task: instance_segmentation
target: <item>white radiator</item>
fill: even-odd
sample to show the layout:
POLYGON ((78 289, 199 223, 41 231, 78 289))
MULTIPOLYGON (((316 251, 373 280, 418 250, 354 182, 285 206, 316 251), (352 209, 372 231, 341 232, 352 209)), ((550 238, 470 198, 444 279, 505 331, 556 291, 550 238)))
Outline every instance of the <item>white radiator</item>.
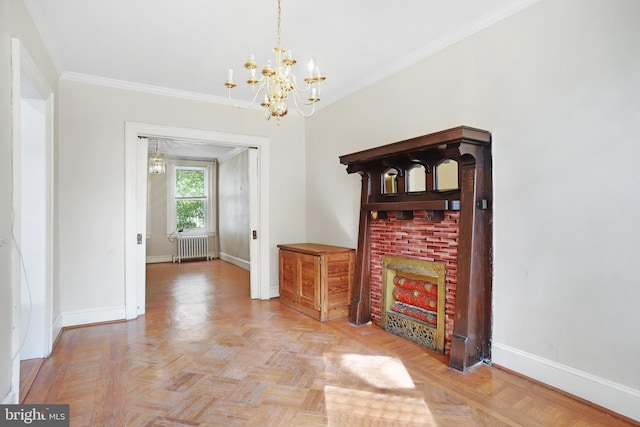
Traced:
POLYGON ((208 240, 208 235, 186 235, 177 237, 177 249, 178 255, 173 257, 173 262, 177 261, 180 262, 186 259, 191 259, 204 258, 208 260, 213 257, 209 255, 208 240))

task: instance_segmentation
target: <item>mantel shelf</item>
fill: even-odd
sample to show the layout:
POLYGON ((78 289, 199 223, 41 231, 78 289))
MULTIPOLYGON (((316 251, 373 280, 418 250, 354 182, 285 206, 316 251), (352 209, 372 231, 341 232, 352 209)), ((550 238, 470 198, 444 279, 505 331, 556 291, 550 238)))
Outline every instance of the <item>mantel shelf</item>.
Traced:
POLYGON ((366 211, 419 211, 423 210, 428 211, 441 211, 452 210, 456 211, 460 210, 460 200, 421 200, 419 201, 398 201, 378 202, 362 204, 362 209, 366 211))

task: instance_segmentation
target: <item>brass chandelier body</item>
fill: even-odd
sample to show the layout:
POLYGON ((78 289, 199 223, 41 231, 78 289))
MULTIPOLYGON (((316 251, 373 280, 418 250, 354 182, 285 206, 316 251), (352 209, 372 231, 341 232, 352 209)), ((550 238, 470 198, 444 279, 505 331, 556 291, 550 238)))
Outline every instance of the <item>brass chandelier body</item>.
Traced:
POLYGON ((274 116, 278 120, 288 113, 287 100, 292 99, 296 110, 303 117, 310 117, 315 111, 315 104, 319 101, 321 83, 327 78, 320 73, 318 68, 311 59, 309 66, 309 72, 304 79, 305 85, 300 87, 291 69, 297 62, 292 56, 291 51, 287 51, 281 47, 281 2, 278 0, 277 19, 277 45, 273 50, 275 54, 275 68, 271 67, 271 60, 267 62, 260 72, 261 76, 256 76, 256 71, 258 67, 253 55, 245 62, 244 66, 249 72, 249 77, 246 83, 251 85, 254 95, 251 103, 245 106, 238 105, 231 97, 231 90, 237 86, 233 80, 233 69, 229 70, 228 78, 224 84, 228 89, 228 95, 230 103, 238 108, 249 108, 254 105, 261 94, 265 94, 260 104, 264 108, 266 120, 274 116), (303 106, 310 107, 306 113, 302 110, 303 106))

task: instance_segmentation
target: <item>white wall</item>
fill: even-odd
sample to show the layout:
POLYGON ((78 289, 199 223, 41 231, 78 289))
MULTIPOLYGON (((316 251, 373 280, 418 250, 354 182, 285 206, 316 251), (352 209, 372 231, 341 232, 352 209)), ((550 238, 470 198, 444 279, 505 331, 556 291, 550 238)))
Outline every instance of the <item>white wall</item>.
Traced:
POLYGON ((301 179, 290 183, 289 176, 281 172, 285 168, 296 176, 304 176, 304 122, 295 116, 289 117, 278 126, 273 122, 265 122, 260 111, 245 111, 194 101, 148 94, 66 80, 60 81, 60 161, 58 182, 60 205, 60 278, 62 286, 61 308, 68 323, 85 323, 89 320, 98 321, 124 317, 124 174, 124 128, 127 121, 268 137, 270 141, 270 180, 270 243, 271 283, 277 283, 277 244, 283 241, 304 239, 304 216, 297 213, 304 207, 304 183, 301 179), (287 205, 292 209, 282 212, 281 207, 287 205), (289 189, 284 193, 275 189, 289 189))
POLYGON ((639 281, 633 262, 640 252, 640 198, 634 196, 640 187, 640 170, 638 166, 640 121, 640 4, 637 0, 544 0, 318 113, 307 122, 307 240, 356 247, 360 183, 359 175, 347 175, 337 156, 465 124, 493 132, 494 231, 493 362, 543 381, 636 419, 640 419, 640 340, 639 281))

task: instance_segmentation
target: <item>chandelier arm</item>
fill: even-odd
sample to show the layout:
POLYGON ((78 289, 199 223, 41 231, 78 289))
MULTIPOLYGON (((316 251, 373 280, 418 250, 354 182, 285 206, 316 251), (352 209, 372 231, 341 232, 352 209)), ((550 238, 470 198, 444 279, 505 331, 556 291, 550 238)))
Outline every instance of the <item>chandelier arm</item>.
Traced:
POLYGON ((308 118, 312 115, 313 115, 315 111, 315 107, 316 103, 312 102, 308 104, 303 102, 303 105, 312 105, 312 107, 311 111, 307 114, 302 111, 299 106, 298 101, 299 96, 297 94, 293 97, 294 103, 294 105, 298 114, 304 118, 308 118))
POLYGON ((253 106, 256 102, 258 96, 262 91, 265 84, 264 83, 260 85, 259 89, 255 91, 254 96, 250 103, 247 105, 243 106, 238 104, 232 99, 231 94, 231 88, 228 89, 228 98, 231 104, 235 107, 241 109, 247 109, 253 106))
POLYGON ((300 93, 304 93, 309 91, 308 90, 302 91, 297 91, 295 90, 290 92, 294 93, 293 94, 294 103, 296 104, 296 109, 298 109, 298 100, 302 105, 306 106, 313 105, 315 109, 315 104, 319 101, 305 101, 300 95, 300 93))
MULTIPOLYGON (((313 86, 310 82, 305 82, 307 86, 303 88, 298 84, 296 76, 292 72, 290 76, 294 87, 296 91, 300 92, 305 93, 311 90, 313 86)), ((319 90, 319 86, 317 86, 318 88, 319 90)))

